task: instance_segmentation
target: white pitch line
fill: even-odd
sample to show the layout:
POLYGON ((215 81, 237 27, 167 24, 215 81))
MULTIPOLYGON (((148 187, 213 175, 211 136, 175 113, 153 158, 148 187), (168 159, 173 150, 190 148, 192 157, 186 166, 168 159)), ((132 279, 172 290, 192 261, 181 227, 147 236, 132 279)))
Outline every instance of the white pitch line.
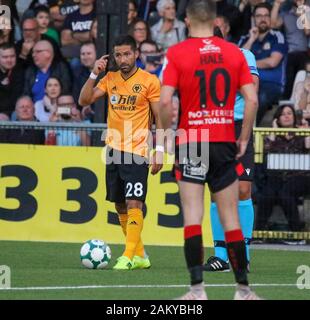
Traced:
MULTIPOLYGON (((136 288, 185 288, 190 286, 183 284, 181 285, 96 285, 74 286, 61 286, 39 287, 18 287, 4 288, 0 288, 0 291, 26 291, 47 290, 69 290, 92 289, 106 289, 129 288, 129 289, 136 288)), ((251 287, 296 287, 296 284, 251 284, 251 287)), ((205 284, 205 287, 235 287, 235 284, 205 284)))

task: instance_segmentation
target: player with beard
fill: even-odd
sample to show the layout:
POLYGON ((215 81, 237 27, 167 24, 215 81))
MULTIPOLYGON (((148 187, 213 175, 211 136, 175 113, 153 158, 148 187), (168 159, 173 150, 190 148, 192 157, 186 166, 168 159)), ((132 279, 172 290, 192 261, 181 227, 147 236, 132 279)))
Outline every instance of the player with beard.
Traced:
MULTIPOLYGON (((85 106, 92 104, 99 98, 107 94, 109 99, 106 142, 107 146, 106 180, 107 200, 114 202, 122 229, 126 237, 126 246, 122 256, 118 258, 116 264, 113 269, 120 270, 145 269, 150 268, 151 264, 149 259, 145 252, 141 237, 143 225, 143 215, 142 208, 147 194, 148 160, 149 149, 148 144, 149 134, 154 116, 157 130, 162 128, 158 116, 159 109, 160 83, 156 76, 136 67, 136 60, 139 54, 135 41, 131 36, 125 35, 116 39, 113 48, 113 56, 119 70, 115 72, 109 72, 95 85, 98 75, 106 70, 109 55, 104 55, 97 61, 89 78, 81 90, 79 104, 85 106)), ((155 154, 152 158, 152 166, 151 173, 156 174, 162 167, 162 162, 164 146, 159 144, 156 148, 155 154)))

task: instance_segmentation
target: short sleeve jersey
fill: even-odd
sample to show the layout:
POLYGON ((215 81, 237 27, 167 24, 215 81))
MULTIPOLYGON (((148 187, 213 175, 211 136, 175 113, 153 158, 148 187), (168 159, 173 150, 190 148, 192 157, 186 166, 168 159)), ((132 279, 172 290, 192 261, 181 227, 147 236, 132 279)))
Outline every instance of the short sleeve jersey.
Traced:
MULTIPOLYGON (((243 119, 244 114, 245 102, 243 96, 238 92, 236 97, 234 113, 234 119, 235 121, 239 121, 243 119)), ((246 49, 241 48, 240 50, 242 51, 245 57, 247 62, 250 69, 251 74, 256 76, 259 77, 259 74, 257 69, 255 57, 252 52, 246 49)))
MULTIPOLYGON (((163 85, 171 86, 179 90, 181 106, 180 118, 178 127, 187 133, 185 138, 187 142, 203 140, 213 142, 235 142, 234 121, 234 108, 236 93, 242 86, 253 82, 251 74, 247 63, 243 54, 237 46, 222 39, 216 36, 204 38, 190 38, 168 49, 164 65, 163 78, 163 85), (191 134, 192 130, 196 131, 196 134, 191 134), (208 134, 203 133, 208 129, 208 134)), ((181 143, 183 139, 177 136, 177 143, 181 143)))
POLYGON ((100 80, 96 87, 108 94, 109 101, 108 110, 108 130, 106 138, 106 144, 115 149, 126 152, 133 153, 144 157, 148 157, 148 140, 153 119, 150 103, 155 102, 159 102, 160 96, 160 82, 156 76, 138 68, 136 72, 131 77, 126 80, 123 78, 120 71, 114 72, 108 72, 106 76, 100 80))

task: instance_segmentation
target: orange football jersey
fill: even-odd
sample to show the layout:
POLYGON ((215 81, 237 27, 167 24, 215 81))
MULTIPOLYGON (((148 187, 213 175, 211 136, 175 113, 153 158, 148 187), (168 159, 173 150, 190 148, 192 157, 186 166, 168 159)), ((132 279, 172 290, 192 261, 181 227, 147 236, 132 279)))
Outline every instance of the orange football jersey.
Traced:
POLYGON ((108 108, 108 120, 107 118, 108 129, 106 139, 106 144, 112 148, 126 152, 133 153, 146 157, 148 156, 148 146, 147 144, 153 119, 150 104, 152 102, 158 102, 160 98, 160 84, 159 79, 155 76, 139 68, 131 77, 126 80, 123 78, 120 71, 114 72, 108 72, 106 76, 97 84, 97 88, 108 94, 109 103, 108 108))

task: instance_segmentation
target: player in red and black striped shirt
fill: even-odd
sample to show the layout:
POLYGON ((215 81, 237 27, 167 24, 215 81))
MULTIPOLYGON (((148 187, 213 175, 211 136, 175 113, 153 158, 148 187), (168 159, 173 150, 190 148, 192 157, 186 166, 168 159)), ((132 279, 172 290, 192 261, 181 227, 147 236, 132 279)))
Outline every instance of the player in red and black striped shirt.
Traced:
POLYGON ((181 112, 176 141, 177 146, 176 151, 175 174, 178 181, 184 217, 185 256, 191 277, 191 290, 180 299, 184 300, 202 300, 207 299, 203 282, 203 250, 201 226, 204 212, 204 187, 207 182, 217 204, 221 221, 223 225, 230 262, 234 271, 237 284, 235 299, 255 299, 259 298, 249 289, 247 277, 245 244, 239 221, 237 208, 238 198, 238 175, 236 171, 237 159, 244 154, 252 130, 257 108, 257 97, 252 78, 246 61, 241 51, 235 45, 213 36, 213 21, 215 17, 215 3, 211 0, 190 0, 188 5, 186 22, 190 33, 190 38, 168 49, 163 74, 163 85, 161 95, 161 107, 160 115, 165 129, 169 128, 171 123, 172 107, 172 97, 176 88, 179 92, 181 105, 181 112), (234 104, 237 91, 241 92, 245 100, 245 111, 242 131, 236 144, 234 126, 234 104))

